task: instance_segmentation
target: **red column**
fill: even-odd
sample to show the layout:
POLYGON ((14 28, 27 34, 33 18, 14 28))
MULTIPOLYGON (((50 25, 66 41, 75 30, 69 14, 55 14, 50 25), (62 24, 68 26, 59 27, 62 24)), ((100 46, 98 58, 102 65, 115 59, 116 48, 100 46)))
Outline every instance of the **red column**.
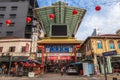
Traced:
POLYGON ((76 47, 74 47, 74 56, 75 54, 74 59, 75 57, 75 62, 77 62, 77 57, 76 53, 77 53, 76 47))
POLYGON ((38 46, 39 50, 40 48, 42 52, 42 65, 41 63, 42 68, 42 72, 44 72, 44 46, 38 46))
POLYGON ((41 72, 44 72, 44 47, 42 47, 42 61, 43 71, 41 72))

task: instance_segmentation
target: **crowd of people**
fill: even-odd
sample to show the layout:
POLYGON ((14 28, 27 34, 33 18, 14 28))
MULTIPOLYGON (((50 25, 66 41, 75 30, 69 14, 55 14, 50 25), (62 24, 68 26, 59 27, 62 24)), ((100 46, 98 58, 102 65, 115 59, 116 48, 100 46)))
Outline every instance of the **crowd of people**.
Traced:
POLYGON ((0 74, 5 75, 5 74, 9 74, 16 75, 17 73, 18 68, 18 64, 17 63, 13 63, 11 67, 10 68, 9 70, 9 66, 6 64, 2 64, 0 67, 0 74))

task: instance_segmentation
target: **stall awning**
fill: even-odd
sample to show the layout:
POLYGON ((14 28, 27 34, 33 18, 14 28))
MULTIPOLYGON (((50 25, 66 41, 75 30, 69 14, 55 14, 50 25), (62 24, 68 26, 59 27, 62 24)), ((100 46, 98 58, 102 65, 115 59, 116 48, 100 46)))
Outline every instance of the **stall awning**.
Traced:
POLYGON ((26 62, 31 63, 41 64, 39 61, 35 60, 22 60, 22 62, 26 62))
MULTIPOLYGON (((26 56, 13 56, 15 57, 11 57, 11 61, 14 61, 18 62, 23 60, 27 60, 29 58, 26 56)), ((10 56, 1 56, 0 58, 0 62, 9 62, 10 60, 10 56)))

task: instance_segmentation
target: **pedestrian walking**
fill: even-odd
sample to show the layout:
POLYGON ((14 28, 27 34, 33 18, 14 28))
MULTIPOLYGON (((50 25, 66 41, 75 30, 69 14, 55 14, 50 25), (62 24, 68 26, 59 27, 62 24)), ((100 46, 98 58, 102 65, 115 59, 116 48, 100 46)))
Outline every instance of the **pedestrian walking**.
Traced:
POLYGON ((5 64, 3 64, 2 67, 2 74, 6 74, 7 70, 7 68, 5 64))
POLYGON ((61 69, 61 76, 63 76, 64 72, 64 65, 61 69))
POLYGON ((0 66, 0 74, 2 74, 2 68, 0 66))

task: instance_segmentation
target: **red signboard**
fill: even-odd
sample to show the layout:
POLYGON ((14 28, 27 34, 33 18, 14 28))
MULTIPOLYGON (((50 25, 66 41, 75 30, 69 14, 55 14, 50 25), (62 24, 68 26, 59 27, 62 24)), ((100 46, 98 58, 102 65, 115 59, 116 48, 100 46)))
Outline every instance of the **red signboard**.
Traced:
POLYGON ((47 58, 50 60, 58 60, 58 56, 51 56, 47 58))
POLYGON ((30 44, 26 43, 26 47, 25 51, 28 52, 29 50, 29 45, 30 44))
POLYGON ((70 60, 72 58, 69 56, 62 56, 61 55, 60 60, 70 60))
POLYGON ((49 60, 71 60, 70 59, 72 58, 69 56, 60 56, 60 59, 57 57, 59 56, 51 56, 46 58, 49 60))

